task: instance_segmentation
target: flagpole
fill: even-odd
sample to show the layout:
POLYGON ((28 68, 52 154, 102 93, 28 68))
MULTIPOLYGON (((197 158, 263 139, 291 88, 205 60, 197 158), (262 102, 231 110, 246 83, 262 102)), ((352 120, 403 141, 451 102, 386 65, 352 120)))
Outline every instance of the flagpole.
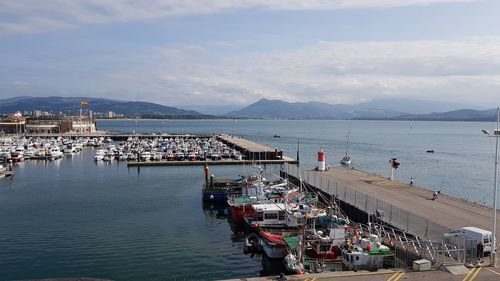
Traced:
POLYGON ((80 119, 79 117, 80 121, 79 119, 80 123, 79 126, 79 130, 80 134, 82 133, 81 130, 82 116, 83 102, 83 98, 80 103, 80 119))

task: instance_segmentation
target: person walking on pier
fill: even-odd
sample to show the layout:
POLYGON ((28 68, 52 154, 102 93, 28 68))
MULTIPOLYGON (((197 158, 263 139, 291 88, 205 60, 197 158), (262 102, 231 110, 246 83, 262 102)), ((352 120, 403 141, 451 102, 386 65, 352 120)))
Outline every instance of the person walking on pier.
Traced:
POLYGON ((477 258, 481 264, 483 262, 484 252, 484 245, 481 243, 480 242, 477 246, 477 258))

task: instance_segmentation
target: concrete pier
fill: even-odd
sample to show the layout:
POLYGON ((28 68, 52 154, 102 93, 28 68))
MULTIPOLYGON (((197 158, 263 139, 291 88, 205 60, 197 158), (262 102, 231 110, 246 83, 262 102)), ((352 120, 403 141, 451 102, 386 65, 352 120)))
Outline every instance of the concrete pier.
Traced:
POLYGON ((136 167, 169 166, 196 166, 208 164, 209 166, 218 165, 252 165, 256 163, 263 164, 275 164, 296 163, 296 161, 290 158, 286 158, 291 160, 260 160, 256 161, 248 160, 214 160, 192 161, 187 160, 183 161, 171 161, 161 160, 161 161, 127 162, 127 167, 136 167))
MULTIPOLYGON (((405 231, 423 238, 427 238, 440 241, 444 233, 464 227, 472 226, 487 230, 492 230, 493 208, 469 202, 441 193, 436 201, 432 200, 433 190, 415 186, 397 181, 392 181, 383 177, 354 169, 336 168, 325 171, 300 171, 294 166, 286 165, 285 169, 290 175, 299 176, 307 183, 355 207, 369 215, 376 217, 382 221, 405 231)), ((497 234, 500 230, 500 216, 497 216, 497 234)))
MULTIPOLYGON (((423 280, 444 281, 488 281, 499 280, 500 276, 500 272, 497 268, 482 267, 470 269, 467 274, 453 275, 447 272, 434 270, 430 271, 416 272, 412 271, 392 270, 380 270, 376 272, 361 271, 355 272, 350 271, 346 272, 328 272, 316 274, 311 274, 296 276, 286 276, 288 281, 404 281, 419 281, 423 280)), ((270 276, 268 277, 240 278, 223 280, 226 281, 265 281, 278 280, 278 276, 270 276)))
MULTIPOLYGON (((235 149, 239 151, 249 160, 260 160, 281 159, 285 158, 282 150, 274 149, 267 146, 250 141, 236 136, 228 135, 220 135, 216 138, 230 147, 235 149)), ((294 159, 288 158, 288 163, 294 159)))

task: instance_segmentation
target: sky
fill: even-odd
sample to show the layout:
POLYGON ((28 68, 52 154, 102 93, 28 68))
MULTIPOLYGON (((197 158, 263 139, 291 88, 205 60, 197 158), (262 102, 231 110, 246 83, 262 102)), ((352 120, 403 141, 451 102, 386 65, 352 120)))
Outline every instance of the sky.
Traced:
POLYGON ((246 105, 263 98, 284 100, 289 102, 308 101, 355 104, 379 98, 407 98, 495 107, 500 101, 500 0, 155 0, 1 0, 0 5, 0 98, 20 96, 85 96, 127 100, 147 101, 172 106, 198 105, 246 105))

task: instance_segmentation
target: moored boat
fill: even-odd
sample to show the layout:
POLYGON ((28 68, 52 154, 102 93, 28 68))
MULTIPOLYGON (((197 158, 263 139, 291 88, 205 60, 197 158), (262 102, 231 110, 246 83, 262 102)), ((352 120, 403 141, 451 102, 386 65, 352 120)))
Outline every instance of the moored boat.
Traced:
POLYGON ((211 177, 210 182, 204 184, 202 191, 202 196, 203 200, 215 200, 223 202, 227 201, 229 197, 236 195, 241 195, 241 179, 234 180, 224 179, 215 180, 211 177))
POLYGON ((388 246, 383 245, 381 240, 378 235, 370 234, 368 237, 360 238, 356 230, 354 230, 355 234, 352 240, 342 246, 342 262, 349 270, 369 270, 374 271, 384 267, 385 264, 395 256, 388 246))

